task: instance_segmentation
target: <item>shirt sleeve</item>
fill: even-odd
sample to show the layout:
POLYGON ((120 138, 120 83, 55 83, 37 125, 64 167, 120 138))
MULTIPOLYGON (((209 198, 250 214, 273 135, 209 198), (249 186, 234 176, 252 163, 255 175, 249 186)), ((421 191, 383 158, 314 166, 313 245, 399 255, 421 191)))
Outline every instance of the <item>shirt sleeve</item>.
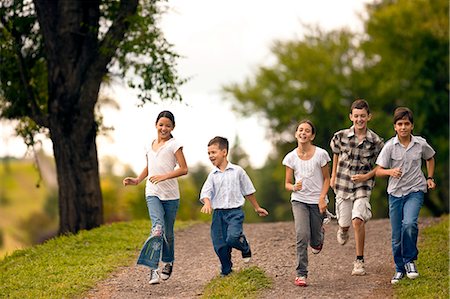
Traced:
POLYGON ((341 150, 340 149, 340 136, 339 132, 338 132, 334 134, 333 137, 330 142, 330 147, 334 155, 335 154, 340 154, 341 150))
POLYGON ((255 193, 256 191, 250 178, 243 168, 242 170, 242 168, 241 167, 239 176, 240 186, 241 192, 243 196, 246 196, 255 193))
POLYGON ((321 165, 319 166, 324 167, 326 165, 331 161, 331 159, 327 151, 322 149, 321 158, 321 162, 320 160, 321 165))
POLYGON ((180 142, 176 139, 174 139, 172 145, 171 149, 174 154, 175 154, 176 151, 179 151, 177 150, 183 147, 181 143, 182 142, 180 142))
POLYGON ((431 159, 435 154, 435 152, 433 148, 424 140, 423 144, 422 145, 422 158, 426 160, 431 159))
POLYGON ((289 153, 284 157, 282 161, 282 165, 286 166, 292 169, 294 168, 292 161, 291 155, 292 156, 291 152, 289 153))
POLYGON ((214 195, 214 187, 212 181, 212 173, 210 173, 207 178, 203 186, 202 187, 200 194, 200 202, 204 204, 204 199, 206 198, 212 199, 214 195))
POLYGON ((388 143, 384 145, 384 146, 381 150, 376 160, 376 164, 384 168, 390 168, 390 161, 392 150, 392 143, 388 143))

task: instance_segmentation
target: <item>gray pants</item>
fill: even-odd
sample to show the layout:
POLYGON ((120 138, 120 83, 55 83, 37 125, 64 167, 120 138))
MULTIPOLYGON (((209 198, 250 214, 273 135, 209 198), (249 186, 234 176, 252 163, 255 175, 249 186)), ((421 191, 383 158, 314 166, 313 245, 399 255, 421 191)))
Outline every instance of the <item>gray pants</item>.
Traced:
POLYGON ((298 276, 303 276, 307 277, 308 272, 307 268, 308 264, 308 244, 314 247, 320 246, 324 240, 323 227, 322 229, 324 215, 319 212, 318 204, 308 204, 296 201, 292 201, 292 209, 294 218, 296 234, 297 258, 297 267, 296 269, 298 276))

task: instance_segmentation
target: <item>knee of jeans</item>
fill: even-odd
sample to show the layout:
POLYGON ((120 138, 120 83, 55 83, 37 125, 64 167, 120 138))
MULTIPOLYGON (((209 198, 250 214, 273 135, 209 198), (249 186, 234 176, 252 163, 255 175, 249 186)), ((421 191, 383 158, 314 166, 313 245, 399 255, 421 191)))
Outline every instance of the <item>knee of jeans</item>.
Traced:
POLYGON ((408 222, 403 224, 404 230, 407 233, 414 232, 416 231, 418 227, 417 223, 412 222, 408 222))
POLYGON ((229 246, 231 246, 235 245, 239 243, 243 243, 244 241, 244 240, 243 236, 239 236, 231 235, 227 237, 226 242, 229 246))
POLYGON ((151 235, 154 236, 162 236, 163 232, 163 230, 162 225, 158 224, 156 224, 152 229, 151 235))

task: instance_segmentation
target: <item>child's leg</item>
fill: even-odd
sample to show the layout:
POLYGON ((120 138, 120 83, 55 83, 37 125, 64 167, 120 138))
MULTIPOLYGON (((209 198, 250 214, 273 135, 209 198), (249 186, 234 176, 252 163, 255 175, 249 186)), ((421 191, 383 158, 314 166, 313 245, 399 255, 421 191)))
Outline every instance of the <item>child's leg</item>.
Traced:
POLYGON ((362 197, 364 198, 358 198, 353 201, 352 216, 352 223, 354 230, 356 253, 357 256, 364 256, 365 232, 365 223, 370 220, 372 216, 371 207, 370 203, 368 198, 362 197))
POLYGON ((391 233, 392 251, 394 260, 396 267, 396 272, 405 272, 404 268, 404 264, 402 252, 402 232, 403 210, 403 198, 389 195, 389 216, 391 224, 391 233))
POLYGON ((174 225, 179 204, 179 199, 175 200, 161 201, 165 212, 164 215, 164 224, 165 222, 164 231, 164 241, 162 249, 162 261, 165 263, 172 263, 174 260, 174 225))
POLYGON ((149 196, 146 200, 148 209, 152 224, 152 228, 150 236, 145 243, 141 251, 140 255, 138 259, 138 264, 146 265, 152 269, 157 269, 161 255, 161 250, 163 241, 164 221, 164 210, 161 202, 159 198, 155 196, 149 196))
POLYGON ((241 251, 245 253, 249 251, 249 245, 243 232, 244 213, 241 208, 236 208, 238 209, 233 209, 227 210, 224 220, 227 224, 227 230, 226 243, 231 247, 241 251))
POLYGON ((309 206, 310 218, 310 230, 311 228, 310 237, 310 245, 315 248, 319 247, 323 244, 324 240, 324 236, 323 225, 324 214, 320 213, 320 211, 318 205, 307 205, 309 206))
POLYGON ((292 208, 294 219, 296 235, 297 259, 297 265, 296 269, 298 276, 303 276, 307 277, 308 271, 307 272, 308 262, 308 254, 307 250, 308 244, 310 237, 310 214, 307 205, 301 202, 293 201, 292 204, 292 208))
POLYGON ((345 199, 338 197, 336 197, 336 201, 335 205, 336 215, 338 222, 339 227, 343 228, 347 231, 351 224, 352 212, 352 206, 353 204, 351 199, 345 199))
POLYGON ((232 271, 231 252, 232 248, 226 243, 227 229, 227 225, 223 218, 225 210, 220 210, 216 209, 213 213, 211 227, 211 237, 214 249, 221 263, 221 275, 228 275, 232 271))
POLYGON ((418 220, 419 212, 422 206, 424 198, 424 193, 420 191, 406 195, 404 198, 403 214, 402 233, 403 247, 402 245, 403 253, 403 260, 405 264, 416 260, 418 253, 417 245, 418 231, 418 220))

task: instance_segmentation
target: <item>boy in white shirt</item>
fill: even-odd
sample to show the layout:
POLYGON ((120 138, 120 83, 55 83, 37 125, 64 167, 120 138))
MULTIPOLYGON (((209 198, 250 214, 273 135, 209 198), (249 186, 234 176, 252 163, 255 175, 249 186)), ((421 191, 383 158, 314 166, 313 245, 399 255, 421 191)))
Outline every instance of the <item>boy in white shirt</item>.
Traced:
POLYGON ((250 201, 259 216, 267 216, 268 212, 263 208, 260 207, 254 194, 256 190, 244 169, 237 165, 228 162, 227 158, 229 146, 228 139, 221 137, 214 137, 208 144, 208 155, 210 160, 215 167, 209 174, 202 188, 200 196, 200 201, 204 204, 201 210, 202 213, 213 214, 211 226, 211 236, 214 249, 221 263, 221 275, 226 276, 232 272, 231 250, 234 248, 241 251, 244 262, 249 262, 251 257, 251 250, 243 231, 244 213, 242 209, 246 198, 250 201))

